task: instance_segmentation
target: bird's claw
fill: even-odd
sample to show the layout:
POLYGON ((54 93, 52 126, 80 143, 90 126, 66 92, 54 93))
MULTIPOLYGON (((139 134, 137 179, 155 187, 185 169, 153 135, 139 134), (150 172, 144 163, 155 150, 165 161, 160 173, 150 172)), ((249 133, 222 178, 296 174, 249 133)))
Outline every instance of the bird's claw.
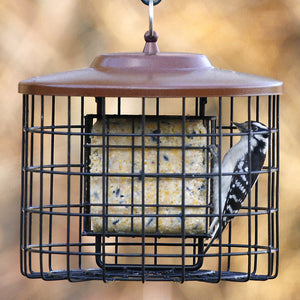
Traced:
POLYGON ((207 146, 209 147, 208 148, 212 155, 214 159, 217 159, 218 158, 217 147, 215 144, 211 144, 207 146))

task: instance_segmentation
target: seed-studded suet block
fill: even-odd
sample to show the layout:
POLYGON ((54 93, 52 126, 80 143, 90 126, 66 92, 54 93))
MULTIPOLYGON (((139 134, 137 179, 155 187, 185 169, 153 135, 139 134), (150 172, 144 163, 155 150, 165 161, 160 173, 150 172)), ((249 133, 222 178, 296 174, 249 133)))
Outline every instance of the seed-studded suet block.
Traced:
POLYGON ((186 118, 185 129, 181 118, 172 117, 146 118, 144 125, 144 137, 142 137, 143 127, 141 118, 131 116, 121 117, 113 116, 106 119, 105 123, 100 119, 94 124, 91 139, 90 164, 90 172, 100 176, 90 176, 90 192, 91 214, 100 214, 91 218, 94 232, 103 232, 103 224, 106 233, 142 233, 142 220, 144 220, 144 233, 163 233, 178 234, 182 232, 182 225, 186 234, 197 234, 205 232, 207 218, 200 216, 206 214, 207 194, 207 183, 205 178, 193 175, 207 172, 206 151, 206 143, 207 137, 201 135, 207 132, 202 120, 195 118, 186 118), (105 129, 105 152, 103 157, 103 137, 102 133, 103 125, 105 129), (104 171, 102 163, 104 157, 105 161, 104 171), (106 174, 103 181, 103 170, 106 174), (184 212, 184 223, 182 217, 184 212), (184 198, 182 195, 184 189, 184 198))

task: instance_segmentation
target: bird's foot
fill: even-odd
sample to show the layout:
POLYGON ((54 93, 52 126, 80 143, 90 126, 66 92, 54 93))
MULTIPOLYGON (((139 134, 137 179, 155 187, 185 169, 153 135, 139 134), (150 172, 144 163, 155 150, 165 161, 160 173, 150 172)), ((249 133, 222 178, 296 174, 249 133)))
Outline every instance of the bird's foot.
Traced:
POLYGON ((213 159, 217 159, 218 158, 217 147, 215 144, 211 144, 207 146, 209 147, 208 148, 212 155, 213 159))

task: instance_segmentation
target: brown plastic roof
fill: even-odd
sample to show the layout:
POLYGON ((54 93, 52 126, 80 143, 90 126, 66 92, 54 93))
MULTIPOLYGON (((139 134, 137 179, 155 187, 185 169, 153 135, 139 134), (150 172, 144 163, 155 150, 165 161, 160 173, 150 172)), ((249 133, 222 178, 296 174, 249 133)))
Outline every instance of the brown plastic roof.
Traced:
POLYGON ((243 96, 260 95, 281 94, 283 90, 283 83, 274 79, 232 71, 214 68, 205 55, 177 53, 162 53, 158 52, 150 53, 126 53, 106 54, 97 56, 89 68, 70 71, 32 78, 19 83, 19 92, 25 94, 76 96, 119 97, 190 97, 213 96, 243 96))

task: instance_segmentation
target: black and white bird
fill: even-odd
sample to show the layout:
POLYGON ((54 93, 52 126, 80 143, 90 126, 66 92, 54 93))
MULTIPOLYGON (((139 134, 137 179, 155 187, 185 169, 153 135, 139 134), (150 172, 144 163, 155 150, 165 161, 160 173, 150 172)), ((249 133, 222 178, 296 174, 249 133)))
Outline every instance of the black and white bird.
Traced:
MULTIPOLYGON (((219 236, 226 226, 238 212, 242 205, 249 191, 249 157, 248 150, 250 149, 251 164, 250 169, 251 178, 250 183, 250 190, 254 185, 258 178, 259 172, 262 169, 265 159, 268 146, 269 128, 263 124, 255 121, 250 122, 238 123, 233 123, 241 133, 249 133, 245 135, 242 135, 240 141, 231 148, 225 155, 222 162, 221 170, 222 174, 228 173, 232 173, 232 175, 222 175, 221 184, 221 201, 219 201, 219 179, 217 175, 214 179, 213 186, 214 193, 213 194, 214 214, 219 214, 219 203, 221 206, 221 210, 222 214, 221 219, 221 224, 219 224, 219 216, 215 216, 212 221, 208 232, 211 236, 211 241, 209 245, 219 236), (250 147, 248 141, 250 137, 250 147)), ((214 172, 218 173, 220 168, 216 167, 215 168, 214 172)), ((214 153, 215 157, 218 154, 214 153)))

